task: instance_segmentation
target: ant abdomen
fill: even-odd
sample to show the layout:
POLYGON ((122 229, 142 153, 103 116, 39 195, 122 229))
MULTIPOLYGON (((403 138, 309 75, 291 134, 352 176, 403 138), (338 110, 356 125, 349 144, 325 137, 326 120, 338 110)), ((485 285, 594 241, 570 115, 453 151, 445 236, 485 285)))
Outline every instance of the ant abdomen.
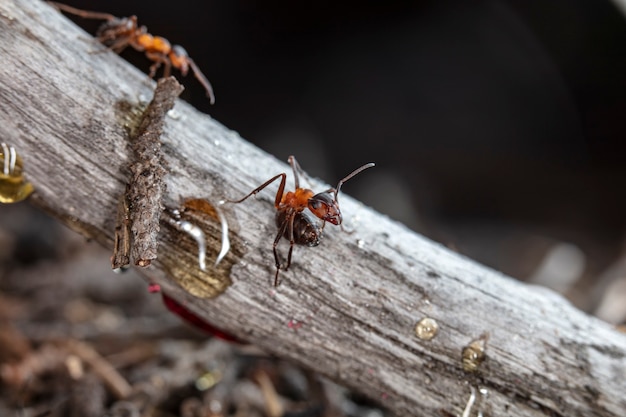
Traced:
MULTIPOLYGON (((307 211, 296 212, 293 222, 293 233, 294 243, 311 247, 317 246, 320 244, 322 236, 322 230, 318 223, 317 218, 307 211)), ((276 214, 276 223, 279 228, 287 221, 287 211, 278 211, 276 214)), ((287 227, 283 235, 286 239, 290 239, 289 232, 289 228, 287 227)))
POLYGON ((129 18, 119 19, 121 18, 113 18, 112 20, 108 20, 102 23, 96 32, 97 38, 101 40, 106 46, 109 46, 122 34, 128 33, 134 29, 132 24, 137 21, 129 18))

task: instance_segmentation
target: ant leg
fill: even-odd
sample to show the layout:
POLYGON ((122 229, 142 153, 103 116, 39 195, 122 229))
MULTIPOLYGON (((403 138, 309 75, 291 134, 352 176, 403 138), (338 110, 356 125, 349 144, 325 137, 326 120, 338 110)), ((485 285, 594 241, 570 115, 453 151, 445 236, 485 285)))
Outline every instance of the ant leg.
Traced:
POLYGON ((278 277, 281 266, 277 250, 277 246, 280 240, 283 236, 287 226, 290 222, 290 218, 294 217, 294 213, 290 213, 285 220, 281 225, 279 229, 278 233, 273 243, 273 252, 275 260, 276 271, 274 283, 274 287, 278 286, 278 277))
POLYGON ((291 155, 288 157, 288 161, 293 170, 295 186, 296 189, 300 188, 299 185, 299 178, 298 173, 302 171, 295 157, 296 156, 291 155))
POLYGON ((353 229, 349 229, 351 230, 346 229, 343 225, 343 223, 341 223, 340 226, 341 230, 346 233, 349 234, 353 234, 355 230, 353 229))
POLYGON ((278 265, 276 268, 276 270, 274 283, 274 287, 277 287, 279 282, 278 279, 280 268, 278 265))
POLYGON ((158 69, 159 69, 162 64, 168 65, 169 64, 166 57, 165 58, 162 53, 146 52, 146 57, 154 62, 150 67, 149 77, 154 78, 158 69))
POLYGON ((295 242, 294 236, 293 234, 295 217, 297 213, 294 211, 292 215, 290 216, 288 229, 289 233, 290 247, 288 252, 287 263, 286 267, 283 269, 287 270, 290 267, 291 263, 292 254, 295 242))
POLYGON ((205 88, 207 95, 210 99, 210 103, 213 104, 215 103, 215 98, 212 87, 210 83, 191 58, 188 58, 188 62, 190 67, 191 67, 195 77, 202 85, 205 88))
POLYGON ((131 35, 120 35, 115 33, 113 34, 109 33, 98 36, 95 39, 102 44, 106 46, 106 48, 102 50, 96 51, 93 53, 101 53, 109 51, 112 51, 118 54, 122 53, 130 44, 134 49, 138 49, 136 45, 133 41, 131 35))
POLYGON ((108 36, 95 37, 97 41, 106 46, 105 48, 95 51, 90 51, 90 53, 97 54, 112 51, 115 53, 119 54, 122 52, 130 45, 130 41, 128 37, 115 38, 108 36), (112 41, 114 42, 107 46, 108 41, 112 41))
POLYGON ((240 203, 248 198, 253 195, 255 195, 279 178, 282 177, 278 191, 276 195, 275 206, 277 209, 279 205, 282 198, 286 180, 286 173, 281 173, 270 179, 255 189, 250 192, 249 194, 238 200, 234 200, 226 199, 225 201, 232 203, 240 203))
POLYGON ((289 156, 288 160, 293 170, 295 182, 295 189, 300 188, 299 185, 299 176, 301 176, 306 177, 307 175, 302 169, 296 159, 295 156, 291 155, 292 156, 289 156))
POLYGON ((150 66, 149 76, 150 78, 154 78, 156 74, 156 72, 161 65, 161 63, 160 62, 156 62, 150 66))
POLYGON ((171 72, 171 65, 169 60, 168 59, 164 59, 164 66, 163 77, 165 78, 170 76, 171 72))

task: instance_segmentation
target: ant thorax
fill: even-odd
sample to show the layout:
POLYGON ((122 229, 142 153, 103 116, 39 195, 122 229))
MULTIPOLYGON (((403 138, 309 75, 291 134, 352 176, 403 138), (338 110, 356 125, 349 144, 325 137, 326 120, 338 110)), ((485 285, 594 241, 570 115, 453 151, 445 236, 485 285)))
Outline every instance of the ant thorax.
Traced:
POLYGON ((281 207, 288 207, 301 211, 308 206, 308 201, 314 194, 312 190, 308 189, 301 188, 297 188, 294 192, 290 191, 284 194, 282 198, 280 203, 281 207))

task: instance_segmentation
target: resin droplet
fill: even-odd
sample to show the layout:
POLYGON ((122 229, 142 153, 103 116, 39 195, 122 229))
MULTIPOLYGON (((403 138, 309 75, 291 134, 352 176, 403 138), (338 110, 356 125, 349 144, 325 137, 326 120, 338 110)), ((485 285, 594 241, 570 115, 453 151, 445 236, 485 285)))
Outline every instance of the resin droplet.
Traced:
POLYGON ((177 120, 181 119, 181 113, 179 112, 175 109, 172 109, 167 112, 167 115, 171 118, 175 120, 177 120))
POLYGON ((462 353, 462 364, 465 372, 475 372, 484 361, 486 357, 487 342, 489 337, 487 333, 483 333, 480 337, 463 348, 462 353))
POLYGON ((34 190, 32 184, 26 181, 23 175, 23 165, 22 160, 13 147, 1 142, 0 157, 0 203, 15 203, 26 199, 34 190))
POLYGON ((438 323, 434 319, 426 317, 420 320, 417 324, 415 328, 415 332, 418 338, 422 340, 428 341, 432 339, 437 335, 439 328, 438 323))
POLYGON ((201 228, 187 221, 183 220, 179 220, 175 223, 180 227, 180 229, 194 238, 198 246, 198 261, 199 267, 202 271, 206 271, 206 240, 205 235, 201 228))

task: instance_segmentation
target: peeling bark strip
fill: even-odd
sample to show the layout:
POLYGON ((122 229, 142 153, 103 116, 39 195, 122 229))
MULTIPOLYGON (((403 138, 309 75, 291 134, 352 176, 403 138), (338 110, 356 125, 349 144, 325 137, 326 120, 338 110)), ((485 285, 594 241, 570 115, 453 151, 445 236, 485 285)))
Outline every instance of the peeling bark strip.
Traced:
POLYGON ((130 219, 129 206, 127 197, 128 191, 128 185, 125 192, 120 198, 118 206, 115 228, 115 233, 113 249, 113 253, 111 259, 112 269, 116 270, 128 266, 130 262, 131 234, 130 236, 130 219))
POLYGON ((145 111, 135 136, 131 140, 131 145, 134 155, 134 160, 130 166, 131 176, 126 198, 129 203, 129 215, 131 223, 131 256, 137 266, 147 267, 157 257, 159 225, 160 218, 163 211, 162 197, 166 187, 163 178, 166 172, 162 156, 160 140, 166 115, 173 108, 176 99, 184 89, 173 76, 158 80, 156 89, 152 100, 145 111))
MULTIPOLYGON (((626 336, 610 326, 573 308, 567 301, 549 290, 525 285, 452 252, 351 199, 349 183, 340 202, 347 228, 356 230, 352 235, 327 229, 323 248, 294 248, 294 262, 278 288, 271 287, 274 274, 271 245, 276 232, 272 187, 248 204, 221 207, 228 220, 232 249, 217 271, 233 283, 215 299, 198 299, 176 282, 181 276, 181 258, 197 270, 197 246, 189 238, 182 244, 179 232, 167 226, 159 236, 159 257, 144 274, 180 305, 226 332, 321 373, 378 401, 400 416, 442 416, 455 415, 513 416, 624 417, 626 408, 626 336), (480 336, 489 333, 488 344, 480 336)), ((68 225, 109 248, 113 246, 116 205, 128 182, 124 171, 128 165, 127 134, 123 126, 129 112, 119 112, 120 103, 135 103, 153 93, 149 77, 112 53, 92 53, 96 41, 43 2, 31 0, 3 0, 0 9, 0 138, 18 148, 36 191, 30 200, 68 225)), ((179 100, 175 106, 177 117, 169 117, 161 141, 168 168, 164 206, 177 207, 187 198, 202 198, 213 202, 244 195, 271 176, 288 171, 288 166, 241 139, 237 134, 179 100)), ((220 252, 220 226, 214 220, 207 229, 207 259, 220 252)), ((311 180, 312 189, 327 189, 329 185, 311 180)))

